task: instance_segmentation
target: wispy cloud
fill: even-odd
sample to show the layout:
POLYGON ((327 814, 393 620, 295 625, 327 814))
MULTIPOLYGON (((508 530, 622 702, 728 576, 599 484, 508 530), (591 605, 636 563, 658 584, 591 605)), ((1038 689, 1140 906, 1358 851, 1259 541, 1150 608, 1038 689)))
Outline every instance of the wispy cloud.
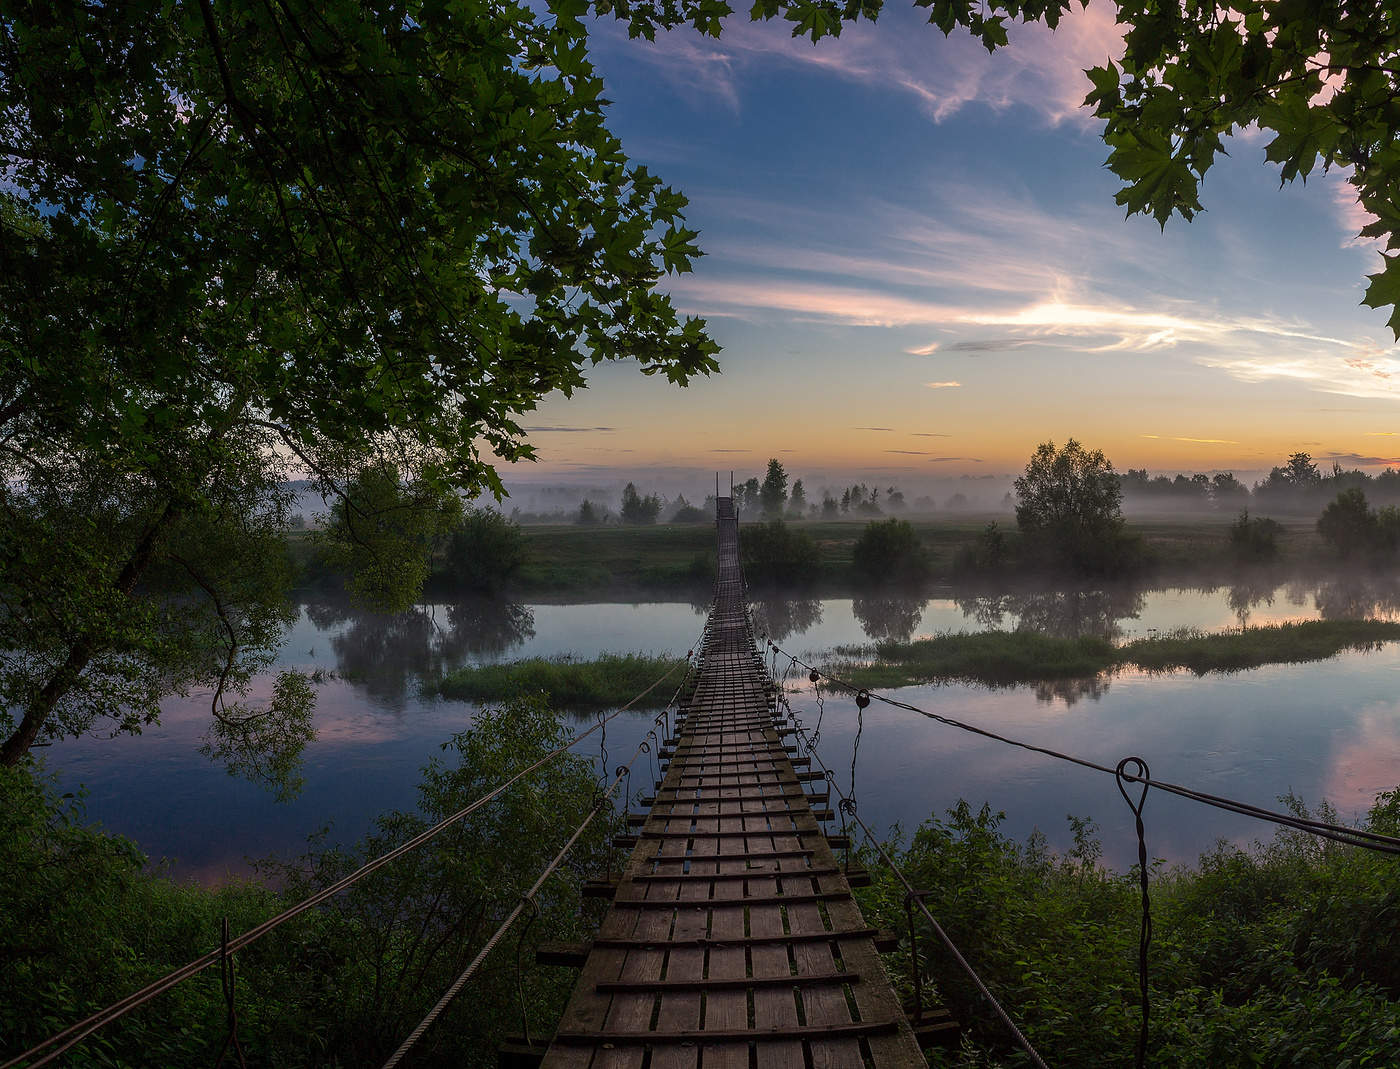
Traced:
POLYGON ((961 462, 982 463, 982 458, 961 457, 931 457, 929 462, 933 463, 954 462, 961 462))
POLYGON ((912 432, 912 437, 947 438, 952 436, 946 433, 930 432, 912 432))
POLYGON ((956 381, 938 381, 934 382, 925 382, 924 386, 931 389, 940 389, 961 387, 961 383, 956 381))
POLYGON ((1239 445, 1239 441, 1222 439, 1189 437, 1183 436, 1166 436, 1154 434, 1143 434, 1139 436, 1145 439, 1177 441, 1200 444, 1220 444, 1239 445))
POLYGON ((529 433, 579 433, 614 432, 618 428, 607 426, 596 426, 592 427, 582 426, 526 426, 521 429, 529 433))
POLYGON ((885 450, 886 453, 905 455, 920 456, 925 456, 930 455, 925 451, 894 449, 885 450))
POLYGON ((938 124, 975 103, 1001 110, 1013 107, 1029 108, 1053 126, 1073 117, 1087 124, 1093 120, 1081 103, 1090 86, 1082 70, 1121 55, 1122 42, 1111 5, 1067 13, 1054 33, 1040 25, 1010 27, 1011 43, 992 55, 966 33, 945 38, 918 13, 887 6, 878 24, 861 23, 845 26, 840 37, 813 44, 805 38, 794 38, 787 22, 733 23, 717 43, 700 37, 687 28, 657 35, 657 42, 629 41, 616 23, 600 19, 597 32, 615 54, 649 66, 686 99, 696 100, 707 94, 735 112, 741 109, 746 72, 772 69, 774 62, 822 70, 849 82, 913 99, 928 118, 938 124))
POLYGON ((873 432, 893 432, 894 428, 878 426, 868 426, 866 427, 854 427, 853 430, 873 432))

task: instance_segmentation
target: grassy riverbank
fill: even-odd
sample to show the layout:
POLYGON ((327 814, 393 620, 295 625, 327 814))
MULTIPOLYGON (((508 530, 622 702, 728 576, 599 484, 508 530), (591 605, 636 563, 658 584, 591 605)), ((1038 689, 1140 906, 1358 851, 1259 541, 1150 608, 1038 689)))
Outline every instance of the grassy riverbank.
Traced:
POLYGON ((478 702, 502 700, 522 695, 544 695, 556 707, 579 710, 613 707, 628 702, 669 672, 674 674, 637 701, 633 708, 660 708, 666 704, 683 676, 677 669, 685 659, 645 654, 605 654, 589 661, 570 656, 534 658, 505 663, 462 668, 444 677, 437 685, 437 691, 445 697, 478 702))
POLYGON ((995 631, 941 635, 908 643, 883 643, 870 647, 849 647, 836 651, 845 657, 832 670, 849 682, 868 687, 889 687, 939 681, 956 681, 1003 685, 1092 676, 1103 672, 1135 667, 1151 671, 1186 669, 1199 675, 1214 671, 1232 671, 1272 664, 1323 660, 1349 649, 1372 649, 1385 642, 1400 640, 1400 623, 1375 620, 1304 621, 1215 633, 1187 630, 1117 645, 1098 637, 1061 638, 1028 631, 995 631))

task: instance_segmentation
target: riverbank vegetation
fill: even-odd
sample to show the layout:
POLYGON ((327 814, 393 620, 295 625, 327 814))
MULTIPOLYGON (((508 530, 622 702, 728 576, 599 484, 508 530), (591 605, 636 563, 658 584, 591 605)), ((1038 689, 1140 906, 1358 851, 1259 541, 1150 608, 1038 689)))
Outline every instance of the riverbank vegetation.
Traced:
POLYGON ((477 702, 493 702, 521 696, 541 696, 556 707, 573 710, 596 709, 619 706, 630 701, 670 672, 675 676, 637 700, 635 709, 659 708, 667 704, 682 677, 676 669, 684 662, 684 658, 639 653, 629 654, 604 653, 595 658, 583 659, 568 655, 465 667, 450 673, 438 682, 435 689, 444 697, 477 702))
POLYGON ((1188 670, 1199 675, 1214 671, 1232 671, 1282 663, 1298 663, 1322 660, 1348 649, 1370 650, 1385 642, 1400 640, 1400 623, 1380 620, 1316 620, 1209 633, 1191 629, 1116 644, 1096 635, 1058 636, 1030 630, 945 634, 910 642, 884 642, 871 646, 841 648, 831 672, 852 683, 867 687, 891 687, 930 682, 959 681, 999 686, 1095 676, 1099 673, 1134 668, 1155 671, 1188 670))
MULTIPOLYGON (((1400 1019, 1400 937, 1393 922, 1397 859, 1282 830, 1272 840, 1244 849, 1223 842, 1201 856, 1194 869, 1151 863, 1151 1065, 1165 1069, 1217 1066, 1376 1066, 1393 1064, 1400 1019)), ((1039 831, 1023 844, 1008 839, 999 828, 1002 814, 961 802, 942 819, 928 820, 907 842, 892 843, 899 866, 925 895, 931 910, 1050 1066, 1075 1067, 1132 1065, 1139 1019, 1137 959, 1141 905, 1137 869, 1118 873, 1100 864, 1101 849, 1092 820, 1070 817, 1075 846, 1063 854, 1052 853, 1039 831)), ((916 912, 926 999, 945 1004, 965 1027, 962 1050, 930 1052, 930 1066, 966 1069, 1026 1065, 1006 1030, 916 912)), ((906 933, 904 887, 871 851, 863 856, 875 882, 858 894, 867 922, 906 933)), ((1400 794, 1381 794, 1362 824, 1385 835, 1400 832, 1400 794)), ((887 971, 910 996, 907 938, 887 971)), ((1289 810, 1306 813, 1298 799, 1285 798, 1289 810)), ((1152 849, 1151 803, 1147 811, 1148 849, 1152 849)), ((1337 815, 1325 807, 1315 816, 1335 822, 1337 815)))
MULTIPOLYGON (((386 813, 359 843, 341 846, 313 840, 303 858, 264 863, 260 881, 236 881, 214 890, 174 881, 149 867, 134 844, 87 826, 72 796, 60 797, 36 764, 0 769, 0 992, 0 1061, 218 946, 222 918, 236 936, 454 812, 565 742, 571 734, 540 701, 520 699, 477 714, 470 730, 447 743, 445 756, 423 770, 416 810, 386 813)), ((475 814, 236 954, 239 1037, 251 1063, 286 1067, 381 1064, 477 952, 596 801, 596 775, 588 759, 566 753, 475 814)), ((510 934, 414 1053, 414 1065, 495 1068, 497 1044, 519 1028, 524 1008, 536 1033, 552 1030, 575 974, 534 964, 534 949, 542 941, 588 938, 596 928, 602 907, 580 896, 581 881, 602 872, 619 822, 607 809, 589 826, 564 865, 534 898, 539 915, 510 934)), ((216 966, 99 1032, 66 1064, 208 1066, 226 1037, 226 1011, 216 966)))

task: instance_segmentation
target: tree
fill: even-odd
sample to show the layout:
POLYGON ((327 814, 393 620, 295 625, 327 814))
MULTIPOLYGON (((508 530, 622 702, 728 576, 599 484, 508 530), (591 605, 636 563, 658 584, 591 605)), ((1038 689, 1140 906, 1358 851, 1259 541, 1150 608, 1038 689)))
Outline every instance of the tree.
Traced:
POLYGON ((1353 488, 1342 492, 1324 509, 1317 522, 1317 530, 1326 543, 1343 559, 1351 558, 1381 547, 1381 526, 1377 515, 1370 510, 1363 491, 1353 488))
POLYGON ((581 503, 574 520, 577 525, 588 526, 598 525, 601 521, 598 508, 586 497, 581 503))
POLYGON ((788 510, 791 515, 797 518, 803 518, 807 511, 807 504, 803 480, 799 479, 793 483, 788 510))
POLYGON ((1058 451, 1051 441, 1038 446, 1023 475, 1015 480, 1017 524, 1032 550, 1038 546, 1079 570, 1094 572, 1114 571, 1122 566, 1124 545, 1120 480, 1101 450, 1088 451, 1072 438, 1058 451))
POLYGON ((1286 465, 1283 470, 1285 480, 1298 488, 1305 488, 1319 481, 1321 477, 1316 464, 1312 460, 1310 454, 1303 451, 1290 455, 1286 465))
POLYGON ((1242 511, 1230 528, 1229 540, 1232 553, 1236 560, 1242 562, 1261 562, 1273 560, 1278 554, 1278 540, 1284 532, 1283 525, 1268 517, 1250 517, 1247 509, 1242 511))
POLYGON ((446 537, 442 557, 442 577, 456 587, 478 592, 494 592, 500 589, 528 558, 528 548, 525 536, 519 524, 491 508, 469 508, 446 537))
POLYGON ((893 518, 868 523, 853 547, 852 564, 854 571, 866 581, 877 584, 912 585, 916 586, 927 580, 930 570, 930 563, 925 549, 908 521, 893 518))
POLYGON ((809 584, 815 577, 820 563, 815 543, 806 532, 791 528, 780 519, 767 522, 744 527, 740 537, 741 561, 746 580, 752 585, 795 587, 809 584))
POLYGON ((623 523, 631 525, 655 525, 662 507, 660 498, 654 494, 643 497, 639 494, 634 484, 629 482, 623 490, 620 508, 620 516, 623 523))
MULTIPOLYGON (((681 320, 655 283, 699 253, 681 215, 685 199, 628 160, 604 124, 601 84, 586 56, 582 13, 561 3, 544 19, 523 2, 258 4, 243 0, 174 4, 132 3, 8 9, 0 26, 0 117, 5 145, 0 224, 0 647, 14 654, 0 662, 0 762, 16 763, 34 742, 86 729, 101 716, 130 731, 156 716, 159 694, 208 683, 235 695, 270 658, 281 634, 275 611, 288 586, 270 542, 287 523, 282 481, 299 474, 354 515, 358 473, 388 464, 431 514, 459 492, 501 491, 492 463, 532 457, 517 419, 551 391, 579 388, 588 362, 627 358, 680 384, 717 367, 701 320, 681 320)), ((405 540, 377 521, 358 526, 389 541, 360 547, 387 577, 405 540)))
POLYGON ((764 514, 770 517, 780 516, 787 498, 787 474, 781 462, 772 457, 768 462, 766 474, 760 488, 760 498, 764 514))

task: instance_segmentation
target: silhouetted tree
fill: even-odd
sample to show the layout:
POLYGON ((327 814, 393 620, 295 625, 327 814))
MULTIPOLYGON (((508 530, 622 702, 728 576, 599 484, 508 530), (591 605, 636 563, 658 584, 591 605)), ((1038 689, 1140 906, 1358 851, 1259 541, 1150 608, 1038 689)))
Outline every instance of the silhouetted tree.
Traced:
POLYGON ((1084 572, 1105 573, 1121 570, 1128 562, 1131 546, 1125 536, 1121 514, 1121 483, 1111 464, 1100 450, 1087 451, 1072 438, 1058 451, 1052 442, 1042 443, 1033 454, 1024 474, 1015 481, 1017 524, 1032 546, 1040 545, 1062 562, 1084 572))
POLYGON ((760 498, 763 511, 766 516, 776 517, 781 515, 787 498, 787 488, 788 476, 781 462, 775 458, 769 458, 766 474, 760 488, 760 498))
POLYGON ((789 512, 794 516, 800 518, 806 515, 807 505, 803 481, 799 478, 793 484, 789 502, 789 512))
POLYGON ((634 484, 629 482, 624 489, 621 501, 620 515, 623 523, 633 525, 648 525, 655 524, 661 510, 661 499, 654 494, 643 497, 639 494, 634 484))
POLYGON ((931 569, 927 553, 910 524, 904 520, 892 518, 882 522, 872 522, 867 525, 853 548, 852 565, 858 575, 870 582, 916 585, 926 580, 931 569))

